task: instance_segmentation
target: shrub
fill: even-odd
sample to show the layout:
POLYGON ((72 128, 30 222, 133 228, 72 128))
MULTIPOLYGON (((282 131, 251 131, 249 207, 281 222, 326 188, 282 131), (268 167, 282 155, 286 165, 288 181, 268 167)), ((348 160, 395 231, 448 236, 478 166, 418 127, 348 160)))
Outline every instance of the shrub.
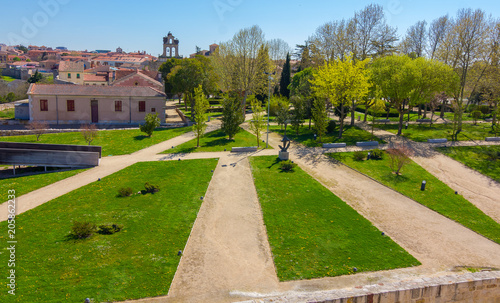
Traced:
POLYGON ((92 124, 91 125, 85 124, 80 127, 80 131, 86 142, 87 142, 89 146, 93 140, 97 137, 98 133, 96 125, 92 124))
POLYGON ((159 187, 160 186, 151 184, 148 182, 146 182, 144 186, 145 188, 145 193, 154 193, 159 191, 159 187))
POLYGON ((408 147, 404 146, 396 146, 395 148, 391 148, 386 151, 389 156, 391 160, 390 165, 391 170, 397 175, 400 175, 400 172, 403 167, 411 162, 410 156, 412 155, 412 152, 408 147))
POLYGON ((140 125, 140 131, 145 133, 150 137, 152 136, 154 129, 160 126, 160 120, 157 114, 147 114, 145 118, 145 123, 140 125))
POLYGON ((482 115, 481 111, 477 110, 475 110, 471 112, 471 116, 473 119, 474 124, 477 124, 477 120, 479 120, 480 119, 482 115))
POLYGON ((120 188, 118 192, 119 192, 119 197, 127 197, 132 195, 133 193, 133 189, 129 187, 122 187, 124 188, 120 188))
POLYGON ((90 222, 82 222, 74 221, 71 229, 72 231, 72 235, 79 239, 84 239, 90 237, 96 230, 96 225, 90 222))
POLYGON ((371 151, 370 158, 375 160, 379 160, 383 158, 384 153, 383 151, 379 149, 376 149, 371 151))
POLYGON ((100 225, 99 228, 98 233, 101 234, 108 235, 113 234, 120 231, 123 227, 122 225, 112 224, 103 224, 105 225, 100 225))
POLYGON ((499 151, 491 150, 485 150, 485 152, 484 152, 486 156, 487 160, 494 161, 499 160, 500 158, 500 153, 499 151))
POLYGON ((280 169, 283 171, 289 172, 294 170, 294 168, 298 165, 289 160, 285 160, 287 161, 281 161, 280 164, 280 169))
POLYGON ((353 159, 356 161, 363 161, 366 157, 365 153, 362 151, 357 151, 353 153, 353 159))
POLYGON ((330 120, 328 123, 327 128, 327 133, 331 134, 332 133, 335 131, 336 127, 336 122, 334 120, 330 120))

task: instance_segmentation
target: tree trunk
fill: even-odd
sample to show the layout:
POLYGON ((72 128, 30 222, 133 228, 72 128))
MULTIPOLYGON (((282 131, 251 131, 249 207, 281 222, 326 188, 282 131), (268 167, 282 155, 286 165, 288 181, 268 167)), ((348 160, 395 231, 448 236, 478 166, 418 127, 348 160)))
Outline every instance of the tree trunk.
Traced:
POLYGON ((402 133, 402 128, 404 116, 404 103, 400 104, 398 109, 399 115, 399 120, 398 131, 397 135, 400 136, 402 133))
POLYGON ((420 118, 422 114, 422 106, 420 103, 418 106, 418 118, 420 118))
POLYGON ((243 115, 245 118, 246 110, 246 103, 247 95, 247 91, 245 91, 244 96, 242 102, 242 107, 243 115))
POLYGON ((182 94, 184 95, 185 111, 187 112, 188 108, 187 107, 187 100, 188 96, 187 98, 188 94, 186 93, 182 94))
POLYGON ((444 118, 444 112, 447 101, 446 99, 443 99, 441 106, 441 109, 440 116, 443 120, 444 118))
POLYGON ((355 101, 353 100, 352 99, 351 115, 351 126, 354 126, 355 122, 355 101))
POLYGON ((494 132, 495 136, 497 136, 497 131, 498 127, 496 127, 497 121, 497 117, 498 101, 496 101, 493 103, 494 107, 492 113, 492 129, 494 132))
POLYGON ((364 119, 364 120, 362 121, 367 122, 367 114, 368 110, 366 109, 365 108, 364 119))
POLYGON ((424 114, 423 118, 425 119, 427 116, 427 104, 422 105, 424 106, 424 114))
POLYGON ((344 121, 344 107, 343 103, 341 103, 340 118, 339 136, 338 138, 341 139, 342 137, 344 121))

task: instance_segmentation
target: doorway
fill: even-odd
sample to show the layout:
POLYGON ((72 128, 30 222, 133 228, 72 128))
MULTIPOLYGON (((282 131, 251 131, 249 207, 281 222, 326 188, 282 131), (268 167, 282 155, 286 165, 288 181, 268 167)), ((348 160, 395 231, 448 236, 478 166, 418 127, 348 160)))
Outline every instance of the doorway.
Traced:
POLYGON ((91 100, 91 119, 92 123, 98 123, 99 119, 98 118, 98 101, 96 100, 91 100))

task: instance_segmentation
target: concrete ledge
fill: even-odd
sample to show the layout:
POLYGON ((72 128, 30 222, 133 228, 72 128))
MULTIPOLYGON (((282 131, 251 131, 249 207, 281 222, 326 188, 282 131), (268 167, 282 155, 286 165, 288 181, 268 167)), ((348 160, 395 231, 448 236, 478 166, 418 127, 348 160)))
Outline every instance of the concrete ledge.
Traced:
POLYGON ((431 123, 431 119, 417 119, 416 122, 423 123, 431 123))
POLYGON ((339 148, 346 147, 346 143, 325 143, 321 146, 324 148, 339 148))
POLYGON ((379 144, 378 141, 366 141, 362 142, 358 142, 357 141, 356 146, 361 147, 378 147, 379 144))
POLYGON ((447 139, 445 138, 442 138, 438 139, 428 139, 427 142, 430 143, 446 143, 447 141, 447 139))
POLYGON ((386 123, 391 122, 390 119, 378 119, 376 120, 375 121, 375 122, 379 122, 386 123))
POLYGON ((486 136, 485 141, 500 141, 500 137, 487 137, 486 136))
POLYGON ((259 149, 258 148, 254 146, 252 147, 232 147, 231 152, 255 152, 259 149))

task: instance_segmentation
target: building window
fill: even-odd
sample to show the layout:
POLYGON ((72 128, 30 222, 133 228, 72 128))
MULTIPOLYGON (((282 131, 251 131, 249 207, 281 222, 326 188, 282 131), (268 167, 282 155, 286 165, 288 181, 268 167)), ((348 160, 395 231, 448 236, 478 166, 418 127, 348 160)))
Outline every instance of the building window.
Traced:
POLYGON ((71 79, 71 73, 68 73, 68 79, 71 79))
POLYGON ((76 78, 79 79, 80 79, 80 74, 78 72, 76 78))
POLYGON ((139 112, 145 112, 146 106, 145 101, 139 101, 139 112))
POLYGON ((122 101, 115 101, 115 111, 117 112, 121 112, 122 110, 122 101))
POLYGON ((48 111, 48 100, 40 100, 40 111, 48 111))
POLYGON ((151 108, 151 112, 154 112, 152 113, 156 112, 156 108, 151 108))
POLYGON ((133 84, 136 86, 140 85, 139 84, 137 81, 133 84))
POLYGON ((75 111, 75 105, 74 100, 67 100, 67 111, 75 111))

